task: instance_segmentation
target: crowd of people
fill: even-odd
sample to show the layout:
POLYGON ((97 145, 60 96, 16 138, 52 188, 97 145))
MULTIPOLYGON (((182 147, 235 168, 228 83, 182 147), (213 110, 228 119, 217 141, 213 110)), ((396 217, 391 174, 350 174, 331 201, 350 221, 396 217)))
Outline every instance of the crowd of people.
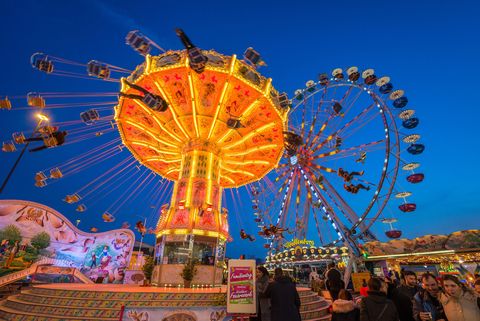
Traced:
MULTIPOLYGON (((463 283, 454 275, 445 275, 438 277, 430 273, 423 273, 419 280, 413 271, 403 271, 401 276, 390 278, 371 277, 368 281, 364 280, 358 296, 354 297, 351 291, 345 289, 342 273, 331 263, 325 273, 323 282, 333 301, 331 309, 332 315, 331 321, 480 321, 480 277, 476 281, 473 287, 463 283)), ((300 321, 300 300, 294 281, 288 276, 283 274, 282 269, 277 268, 271 281, 268 271, 263 267, 257 267, 257 316, 250 321, 300 321)))
MULTIPOLYGON (((333 300, 332 309, 332 321, 480 321, 480 279, 476 280, 474 289, 464 284, 455 275, 443 275, 440 279, 430 273, 422 274, 420 284, 415 273, 411 271, 404 271, 400 280, 393 280, 389 277, 384 278, 372 277, 368 282, 364 282, 360 292, 360 296, 354 301, 350 293, 342 288, 339 292, 336 284, 332 289, 327 270, 326 286, 333 300)), ((334 276, 334 285, 337 281, 337 276, 334 276)))

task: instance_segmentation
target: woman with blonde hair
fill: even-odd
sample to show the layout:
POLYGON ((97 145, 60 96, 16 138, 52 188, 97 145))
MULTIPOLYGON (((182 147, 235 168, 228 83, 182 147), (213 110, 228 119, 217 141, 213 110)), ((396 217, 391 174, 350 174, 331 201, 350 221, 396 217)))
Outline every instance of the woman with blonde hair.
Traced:
POLYGON ((455 275, 446 275, 442 276, 444 293, 441 294, 440 301, 444 307, 444 311, 449 321, 480 321, 480 308, 478 302, 477 297, 473 291, 465 286, 455 275))

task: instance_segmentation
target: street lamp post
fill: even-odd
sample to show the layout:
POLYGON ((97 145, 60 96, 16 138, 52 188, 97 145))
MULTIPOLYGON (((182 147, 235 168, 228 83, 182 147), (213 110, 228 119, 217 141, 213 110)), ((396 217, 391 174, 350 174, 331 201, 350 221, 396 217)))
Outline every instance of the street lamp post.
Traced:
MULTIPOLYGON (((1 187, 0 188, 0 194, 1 194, 16 168, 24 154, 30 142, 28 139, 22 150, 19 156, 8 174, 1 187)), ((38 122, 36 127, 31 137, 29 138, 33 138, 38 129, 39 129, 42 122, 48 122, 49 118, 45 115, 37 112, 36 117, 38 118, 38 122)))

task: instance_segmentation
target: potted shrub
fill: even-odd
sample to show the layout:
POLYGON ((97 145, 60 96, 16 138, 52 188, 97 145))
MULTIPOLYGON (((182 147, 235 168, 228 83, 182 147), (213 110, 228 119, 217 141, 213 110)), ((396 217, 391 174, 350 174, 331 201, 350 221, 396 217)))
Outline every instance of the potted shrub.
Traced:
POLYGON ((196 265, 194 261, 190 260, 186 263, 185 263, 184 267, 180 275, 181 275, 184 281, 184 287, 186 288, 190 288, 192 280, 197 272, 197 270, 195 266, 196 265))
POLYGON ((144 282, 144 286, 145 286, 149 285, 152 275, 154 267, 155 264, 154 259, 152 256, 148 256, 145 258, 145 262, 142 268, 145 277, 144 282))

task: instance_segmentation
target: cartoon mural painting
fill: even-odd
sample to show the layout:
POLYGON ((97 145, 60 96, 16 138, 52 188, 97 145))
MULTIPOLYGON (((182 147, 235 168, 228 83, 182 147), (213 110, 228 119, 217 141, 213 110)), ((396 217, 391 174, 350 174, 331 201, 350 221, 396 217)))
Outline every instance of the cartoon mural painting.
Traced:
POLYGON ((66 266, 78 268, 82 272, 93 280, 106 283, 122 283, 131 255, 134 242, 134 235, 132 231, 125 229, 121 229, 100 233, 88 233, 80 231, 67 219, 55 210, 40 204, 31 202, 14 200, 0 200, 0 237, 8 239, 0 241, 0 265, 3 269, 2 273, 7 274, 10 267, 16 270, 28 267, 34 261, 46 257, 56 259, 59 266, 66 266), (19 239, 15 241, 7 238, 7 232, 19 239))

